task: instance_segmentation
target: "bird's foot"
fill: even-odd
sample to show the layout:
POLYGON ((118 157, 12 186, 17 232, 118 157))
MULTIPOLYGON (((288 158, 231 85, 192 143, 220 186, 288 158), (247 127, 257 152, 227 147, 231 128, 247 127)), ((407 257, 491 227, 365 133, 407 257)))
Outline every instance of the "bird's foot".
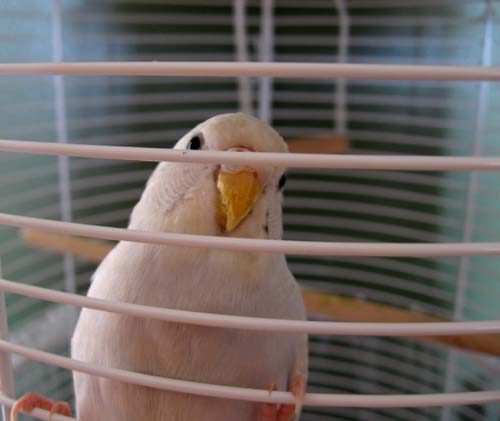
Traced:
MULTIPOLYGON (((296 396, 296 404, 283 404, 278 408, 278 404, 264 404, 260 421, 290 421, 294 419, 294 417, 300 414, 305 394, 306 387, 304 377, 300 375, 295 375, 292 381, 292 384, 289 391, 296 396)), ((271 385, 268 390, 270 394, 276 389, 276 385, 271 385)))
POLYGON ((19 412, 29 413, 35 408, 39 408, 50 411, 49 420, 55 413, 67 416, 71 416, 71 409, 68 403, 64 402, 55 402, 38 394, 30 392, 25 395, 18 400, 16 402, 12 408, 10 413, 11 421, 17 421, 17 416, 19 412))

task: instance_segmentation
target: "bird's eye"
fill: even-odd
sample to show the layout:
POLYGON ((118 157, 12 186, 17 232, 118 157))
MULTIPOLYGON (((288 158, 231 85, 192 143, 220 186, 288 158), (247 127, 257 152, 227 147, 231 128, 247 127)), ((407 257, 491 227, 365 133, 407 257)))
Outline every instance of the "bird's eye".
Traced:
POLYGON ((197 150, 201 149, 202 144, 202 140, 200 136, 198 135, 196 135, 188 142, 187 149, 193 150, 197 150))
POLYGON ((286 176, 284 173, 279 180, 278 184, 278 188, 279 190, 283 189, 286 183, 286 176))

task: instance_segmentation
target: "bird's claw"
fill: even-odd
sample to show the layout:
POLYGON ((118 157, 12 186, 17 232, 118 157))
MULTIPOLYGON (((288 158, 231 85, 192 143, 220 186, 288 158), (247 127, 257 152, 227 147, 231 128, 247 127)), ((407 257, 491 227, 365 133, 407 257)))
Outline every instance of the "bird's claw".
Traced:
POLYGON ((53 414, 57 414, 64 415, 70 417, 71 417, 71 409, 68 403, 63 401, 59 401, 54 403, 53 404, 49 414, 49 421, 50 421, 51 418, 53 414))
POLYGON ((294 394, 296 398, 296 402, 294 406, 294 413, 296 416, 300 414, 302 409, 306 391, 306 386, 305 382, 304 377, 300 375, 297 375, 293 377, 291 388, 290 390, 292 394, 294 394))
POLYGON ((18 417, 17 416, 19 412, 29 413, 35 408, 40 408, 49 411, 49 421, 54 413, 67 416, 71 416, 71 409, 68 403, 64 402, 55 402, 38 394, 31 392, 18 399, 12 408, 10 413, 11 421, 17 421, 18 417))
MULTIPOLYGON (((260 421, 290 421, 300 414, 302 408, 305 395, 305 391, 306 387, 304 377, 300 375, 295 375, 290 388, 290 392, 296 396, 296 404, 282 404, 278 409, 278 405, 273 403, 269 404, 264 404, 260 421)), ((273 384, 268 389, 270 394, 278 388, 273 384)))
POLYGON ((267 390, 269 394, 269 396, 271 396, 273 391, 277 390, 277 385, 275 384, 271 384, 268 388, 267 390))

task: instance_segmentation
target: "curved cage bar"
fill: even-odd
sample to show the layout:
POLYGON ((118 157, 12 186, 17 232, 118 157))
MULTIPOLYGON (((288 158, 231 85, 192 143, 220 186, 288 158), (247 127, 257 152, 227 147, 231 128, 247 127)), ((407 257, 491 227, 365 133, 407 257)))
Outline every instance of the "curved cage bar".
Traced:
MULTIPOLYGON (((19 226, 49 228, 55 232, 151 242, 155 233, 134 234, 123 229, 155 161, 174 160, 189 162, 277 162, 290 168, 284 209, 285 241, 274 244, 268 251, 292 251, 287 262, 300 284, 336 299, 335 316, 311 313, 314 323, 354 323, 349 317, 367 315, 353 305, 395 311, 406 316, 431 317, 435 336, 442 319, 447 339, 450 326, 474 326, 498 319, 498 233, 498 126, 500 62, 496 52, 498 5, 490 0, 429 1, 353 0, 334 2, 329 0, 256 2, 150 0, 143 2, 112 0, 98 3, 76 0, 25 5, 9 0, 0 5, 0 107, 0 140, 0 151, 0 172, 0 219, 11 226, 0 226, 0 250, 8 289, 33 295, 8 294, 9 342, 66 356, 75 316, 73 309, 37 299, 55 297, 50 290, 84 293, 96 264, 106 254, 104 250, 89 258, 65 256, 29 244, 19 226), (349 155, 286 155, 282 156, 180 153, 168 149, 194 125, 211 116, 240 109, 264 112, 284 139, 347 138, 349 155), (75 76, 89 70, 102 74, 90 77, 75 76), (257 62, 268 54, 275 63, 257 62), (271 83, 261 83, 264 77, 274 77, 271 83), (305 246, 317 247, 304 255, 305 246)), ((346 331, 346 336, 317 334, 310 337, 310 371, 308 392, 341 395, 371 395, 385 395, 382 399, 435 399, 436 404, 453 403, 454 407, 385 408, 305 408, 302 420, 338 419, 495 420, 500 417, 500 406, 494 393, 489 404, 474 399, 478 390, 500 390, 497 334, 466 336, 470 339, 493 341, 485 355, 472 352, 467 347, 451 352, 447 342, 430 342, 420 338, 352 336, 346 331)), ((58 400, 73 400, 71 380, 67 370, 27 360, 26 356, 13 355, 17 395, 33 389, 58 400)), ((190 245, 217 245, 210 239, 196 239, 190 245)), ((83 305, 89 302, 72 295, 63 296, 83 305)), ((168 235, 161 235, 153 241, 172 242, 168 235)), ((265 243, 254 243, 255 250, 267 250, 265 243)), ((9 398, 0 397, 0 403, 11 405, 9 398)), ((185 245, 186 236, 174 240, 185 245)))

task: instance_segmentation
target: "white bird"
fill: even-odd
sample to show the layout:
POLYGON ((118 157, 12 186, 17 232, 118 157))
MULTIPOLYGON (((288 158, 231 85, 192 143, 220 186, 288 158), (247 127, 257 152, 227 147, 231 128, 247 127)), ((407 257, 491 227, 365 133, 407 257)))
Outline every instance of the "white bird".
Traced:
MULTIPOLYGON (((74 374, 78 421, 135 421, 139 420, 186 421, 249 421, 292 420, 298 415, 305 390, 307 371, 307 335, 301 334, 265 332, 204 327, 156 321, 87 309, 83 309, 72 339, 72 357, 98 366, 119 368, 158 376, 213 384, 265 389, 290 390, 297 396, 297 408, 294 414, 294 405, 272 405, 190 395, 137 386, 79 373, 74 374)), ((103 299, 185 310, 235 315, 304 320, 306 315, 299 288, 282 254, 256 253, 135 243, 121 241, 107 256, 94 275, 88 296, 103 299)), ((282 235, 282 188, 285 181, 282 168, 260 167, 254 168, 207 164, 159 163, 149 180, 140 200, 131 214, 129 229, 231 237, 280 239, 282 235)), ((175 149, 234 151, 287 152, 286 144, 276 131, 256 118, 242 114, 227 114, 214 117, 195 127, 176 144, 175 149)))

